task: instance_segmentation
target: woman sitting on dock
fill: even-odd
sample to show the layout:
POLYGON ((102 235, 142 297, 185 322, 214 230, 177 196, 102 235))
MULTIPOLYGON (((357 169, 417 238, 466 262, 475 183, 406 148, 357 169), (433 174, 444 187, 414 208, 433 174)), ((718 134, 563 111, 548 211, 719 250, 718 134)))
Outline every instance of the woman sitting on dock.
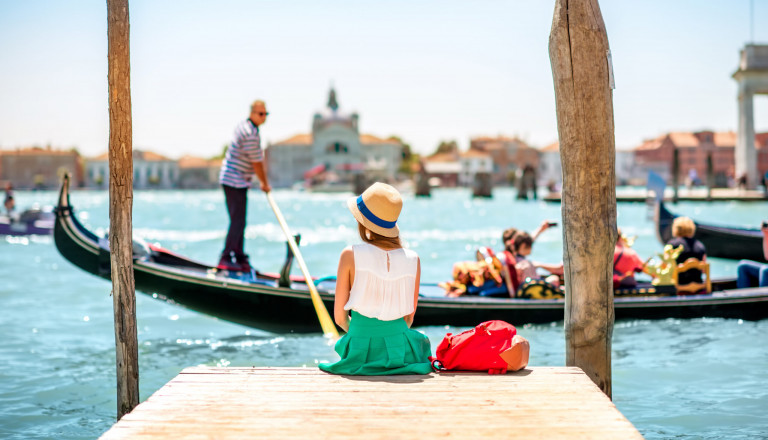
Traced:
MULTIPOLYGON (((676 248, 683 245, 683 249, 676 260, 678 264, 684 263, 687 259, 694 258, 702 262, 706 261, 706 249, 702 242, 693 238, 696 230, 696 226, 693 220, 688 217, 678 217, 674 219, 672 226, 672 234, 673 238, 666 243, 674 248, 676 248)), ((692 283, 702 283, 701 271, 694 269, 678 274, 678 284, 682 285, 692 283)))
POLYGON ((359 197, 348 200, 348 207, 357 221, 359 233, 363 243, 345 248, 340 255, 335 296, 334 315, 336 323, 347 332, 336 344, 335 349, 342 359, 334 363, 318 365, 321 370, 337 374, 360 375, 427 374, 432 371, 428 358, 431 353, 429 338, 411 328, 417 306, 420 277, 420 260, 415 252, 402 247, 396 222, 402 208, 402 200, 398 191, 392 186, 377 181, 359 197))

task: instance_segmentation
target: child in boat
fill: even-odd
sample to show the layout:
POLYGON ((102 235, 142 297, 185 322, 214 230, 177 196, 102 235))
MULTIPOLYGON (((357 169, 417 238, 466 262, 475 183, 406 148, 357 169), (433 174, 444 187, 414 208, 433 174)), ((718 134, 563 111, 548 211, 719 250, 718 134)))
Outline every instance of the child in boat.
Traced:
POLYGON ((515 258, 516 262, 515 266, 518 272, 520 280, 525 281, 529 279, 533 280, 542 279, 548 283, 555 287, 559 287, 560 283, 559 275, 563 274, 563 263, 557 264, 539 263, 528 260, 527 257, 532 251, 533 239, 529 233, 523 231, 516 234, 514 238, 514 245, 516 252, 515 258), (536 268, 542 268, 552 274, 543 278, 538 275, 536 268))
POLYGON ((429 338, 411 328, 418 301, 420 277, 420 261, 416 252, 402 248, 396 223, 402 208, 402 200, 398 191, 392 186, 377 181, 359 197, 348 200, 348 206, 358 224, 358 230, 363 243, 345 248, 341 254, 338 268, 334 310, 335 322, 347 332, 336 344, 335 349, 342 359, 334 363, 321 363, 318 368, 329 373, 355 375, 425 374, 432 372, 428 358, 431 353, 429 338))

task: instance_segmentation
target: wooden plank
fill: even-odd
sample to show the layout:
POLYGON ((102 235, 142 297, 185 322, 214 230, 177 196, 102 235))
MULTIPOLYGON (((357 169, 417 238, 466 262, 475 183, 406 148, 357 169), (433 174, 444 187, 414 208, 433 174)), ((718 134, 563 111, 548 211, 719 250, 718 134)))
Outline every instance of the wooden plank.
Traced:
POLYGON ((236 439, 249 438, 272 439, 427 439, 432 438, 463 439, 476 438, 617 439, 641 439, 641 435, 600 390, 578 367, 536 367, 503 375, 490 375, 483 373, 452 373, 411 376, 356 377, 331 375, 312 368, 216 368, 194 367, 186 369, 114 425, 101 439, 236 439))

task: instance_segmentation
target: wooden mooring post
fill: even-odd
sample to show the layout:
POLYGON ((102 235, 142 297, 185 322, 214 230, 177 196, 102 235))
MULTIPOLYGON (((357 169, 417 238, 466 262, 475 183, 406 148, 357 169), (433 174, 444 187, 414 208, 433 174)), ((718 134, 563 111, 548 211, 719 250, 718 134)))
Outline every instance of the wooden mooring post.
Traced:
POLYGON ((117 397, 117 419, 121 418, 139 404, 139 390, 138 351, 132 242, 132 209, 133 187, 132 133, 130 78, 129 21, 128 0, 107 0, 108 26, 108 79, 110 132, 109 137, 109 178, 110 222, 109 237, 116 351, 117 397))
POLYGON ((580 367, 610 398, 611 394, 611 342, 614 318, 612 283, 612 259, 616 236, 615 149, 612 99, 613 75, 607 34, 597 0, 556 0, 549 44, 549 50, 554 82, 563 179, 562 204, 566 299, 565 312, 566 365, 580 367))

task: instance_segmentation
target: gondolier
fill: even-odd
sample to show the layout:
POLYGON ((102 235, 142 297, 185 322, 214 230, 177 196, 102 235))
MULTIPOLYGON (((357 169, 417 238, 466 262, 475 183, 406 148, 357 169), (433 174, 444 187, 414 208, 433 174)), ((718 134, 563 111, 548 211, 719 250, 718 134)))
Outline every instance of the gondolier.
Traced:
POLYGON ((265 103, 259 99, 252 103, 249 118, 239 123, 235 129, 234 138, 227 150, 220 172, 220 182, 224 191, 230 222, 225 244, 217 268, 221 270, 250 272, 251 268, 248 260, 248 256, 244 251, 244 234, 246 223, 247 191, 251 186, 254 174, 259 181, 261 190, 265 192, 271 191, 263 161, 264 156, 260 143, 259 126, 264 123, 268 114, 265 103))

